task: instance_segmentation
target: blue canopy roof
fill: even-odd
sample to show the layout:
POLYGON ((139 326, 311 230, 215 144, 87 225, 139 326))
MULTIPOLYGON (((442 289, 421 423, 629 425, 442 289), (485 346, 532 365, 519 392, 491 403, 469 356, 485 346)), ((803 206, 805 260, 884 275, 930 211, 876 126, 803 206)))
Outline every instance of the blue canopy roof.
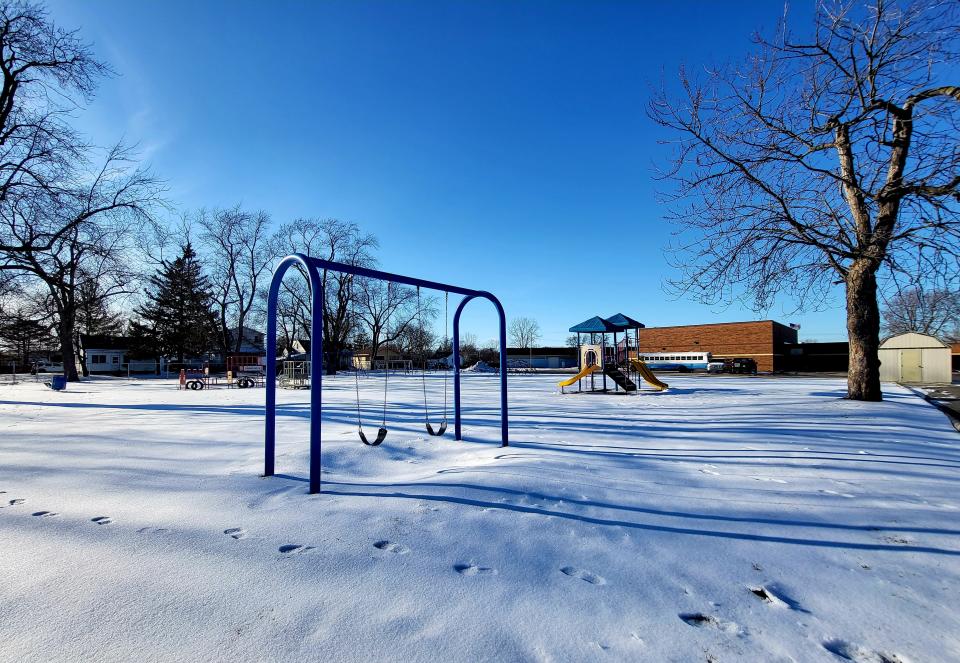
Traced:
POLYGON ((608 318, 607 321, 621 329, 645 328, 645 325, 634 319, 621 313, 617 313, 617 314, 608 318))
POLYGON ((569 331, 575 333, 609 333, 621 331, 622 328, 598 316, 595 316, 570 328, 569 331))

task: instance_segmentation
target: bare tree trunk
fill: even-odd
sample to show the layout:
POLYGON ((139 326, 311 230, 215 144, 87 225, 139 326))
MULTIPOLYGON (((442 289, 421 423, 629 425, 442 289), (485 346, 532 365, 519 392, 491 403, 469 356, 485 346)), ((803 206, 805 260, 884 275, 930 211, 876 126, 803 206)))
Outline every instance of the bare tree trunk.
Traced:
POLYGON ((75 357, 74 338, 74 312, 63 309, 60 313, 59 335, 64 369, 64 374, 68 382, 79 382, 80 380, 77 369, 75 357))
POLYGON ((848 396, 851 400, 882 401, 882 395, 879 374, 880 361, 878 357, 880 325, 880 316, 877 295, 876 267, 865 261, 857 261, 851 267, 846 276, 846 306, 849 343, 848 396))
POLYGON ((371 362, 370 369, 373 370, 375 366, 376 357, 380 347, 379 334, 379 330, 375 333, 373 333, 371 338, 370 361, 371 362))
POLYGON ((246 313, 242 310, 238 313, 237 322, 237 335, 235 340, 234 338, 234 345, 233 352, 240 355, 244 338, 244 328, 246 313))
POLYGON ((90 374, 86 359, 86 354, 80 354, 80 338, 78 333, 75 339, 75 350, 78 363, 80 367, 80 371, 84 377, 89 377, 90 374))

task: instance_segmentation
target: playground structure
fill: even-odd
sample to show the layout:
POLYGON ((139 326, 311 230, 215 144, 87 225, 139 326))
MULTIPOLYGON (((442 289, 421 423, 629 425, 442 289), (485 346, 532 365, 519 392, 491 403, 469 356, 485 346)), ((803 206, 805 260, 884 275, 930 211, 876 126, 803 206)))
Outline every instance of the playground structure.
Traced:
POLYGON ((236 376, 243 374, 256 374, 263 375, 264 371, 265 357, 259 355, 244 354, 240 355, 229 355, 226 359, 225 365, 227 373, 236 376))
MULTIPOLYGON (((280 261, 274 272, 268 296, 266 355, 269 359, 277 356, 277 300, 284 275, 291 266, 298 265, 306 275, 310 286, 311 308, 311 343, 309 369, 310 413, 309 492, 313 494, 321 491, 321 446, 323 355, 323 304, 325 295, 321 272, 332 271, 356 277, 385 281, 389 288, 394 284, 411 286, 420 289, 431 289, 463 296, 453 316, 454 414, 454 435, 456 440, 462 440, 460 371, 460 317, 467 303, 477 298, 487 299, 494 305, 499 318, 501 438, 503 448, 509 445, 508 423, 506 352, 506 321, 504 309, 498 299, 487 291, 476 290, 310 257, 303 254, 293 254, 280 261)), ((276 427, 276 361, 267 360, 266 365, 266 395, 264 445, 264 476, 273 476, 275 471, 276 427)), ((384 377, 384 412, 383 423, 374 442, 366 441, 359 418, 360 409, 358 388, 358 432, 363 443, 373 446, 382 442, 386 434, 386 403, 387 381, 384 377)), ((429 434, 435 434, 427 416, 426 426, 429 434)))
POLYGON ((666 390, 669 386, 658 379, 639 357, 639 330, 645 328, 643 324, 628 316, 619 313, 607 319, 596 316, 571 327, 569 331, 577 334, 578 358, 578 371, 575 376, 557 383, 563 394, 566 387, 576 385, 578 391, 610 393, 607 378, 613 383, 613 393, 629 394, 638 391, 638 383, 642 380, 658 391, 666 390), (583 381, 588 380, 588 388, 584 390, 583 381), (608 336, 612 336, 612 343, 608 343, 608 336), (631 347, 631 331, 633 343, 631 347))
POLYGON ((310 387, 311 361, 295 360, 287 360, 283 362, 282 372, 278 379, 278 387, 286 389, 305 389, 310 387))

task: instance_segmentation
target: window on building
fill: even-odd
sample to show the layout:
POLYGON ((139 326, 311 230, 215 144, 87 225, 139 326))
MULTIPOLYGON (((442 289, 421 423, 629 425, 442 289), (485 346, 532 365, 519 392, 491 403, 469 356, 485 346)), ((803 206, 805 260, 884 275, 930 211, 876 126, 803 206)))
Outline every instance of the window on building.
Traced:
POLYGON ((101 364, 106 363, 106 355, 102 354, 93 354, 91 357, 91 362, 95 364, 101 364))
POLYGON ((120 356, 115 354, 112 358, 112 363, 115 365, 119 365, 120 361, 120 356))

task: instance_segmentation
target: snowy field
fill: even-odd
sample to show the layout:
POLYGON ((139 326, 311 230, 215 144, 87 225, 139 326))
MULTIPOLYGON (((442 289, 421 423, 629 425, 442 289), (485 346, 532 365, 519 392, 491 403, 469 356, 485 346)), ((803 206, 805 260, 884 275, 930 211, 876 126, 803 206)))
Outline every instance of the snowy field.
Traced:
MULTIPOLYGON (((425 436, 419 378, 391 378, 387 441, 377 449, 363 447, 355 432, 352 376, 325 381, 324 493, 306 495, 308 392, 279 391, 277 470, 284 475, 262 479, 263 390, 177 391, 172 381, 92 380, 58 394, 34 383, 0 386, 0 656, 1 661, 853 661, 958 661, 960 655, 960 438, 942 414, 905 389, 889 386, 884 404, 844 402, 841 380, 668 376, 671 391, 630 396, 559 395, 554 376, 511 376, 511 448, 499 448, 496 376, 464 375, 465 441, 425 436)), ((382 384, 371 378, 361 384, 369 429, 375 434, 382 384)), ((442 378, 432 377, 428 388, 434 405, 442 402, 442 378)))

